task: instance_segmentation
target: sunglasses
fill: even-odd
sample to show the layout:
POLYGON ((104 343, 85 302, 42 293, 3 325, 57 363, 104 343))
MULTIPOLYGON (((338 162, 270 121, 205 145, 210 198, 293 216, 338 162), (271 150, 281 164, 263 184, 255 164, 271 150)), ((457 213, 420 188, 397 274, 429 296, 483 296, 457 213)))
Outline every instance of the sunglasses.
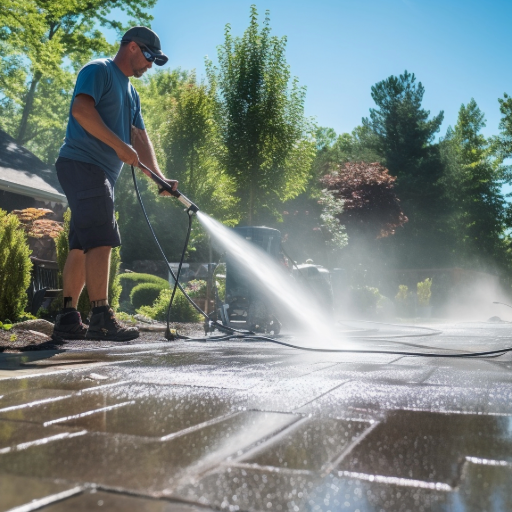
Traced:
POLYGON ((156 57, 149 52, 147 48, 142 46, 138 45, 143 55, 148 62, 154 62, 156 58, 156 57))

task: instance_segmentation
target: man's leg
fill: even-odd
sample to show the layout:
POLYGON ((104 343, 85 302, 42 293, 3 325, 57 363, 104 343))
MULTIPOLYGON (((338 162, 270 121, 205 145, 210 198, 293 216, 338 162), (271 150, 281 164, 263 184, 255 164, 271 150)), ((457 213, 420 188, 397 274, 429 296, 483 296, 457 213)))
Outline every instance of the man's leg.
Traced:
POLYGON ((81 249, 73 249, 69 251, 63 271, 63 297, 71 297, 71 303, 70 307, 76 308, 79 297, 83 289, 85 282, 86 269, 85 266, 86 256, 81 249))
POLYGON ((85 256, 85 271, 86 285, 90 301, 94 302, 108 299, 108 288, 111 246, 100 246, 88 250, 85 256))
POLYGON ((82 249, 73 249, 69 251, 63 271, 63 294, 64 302, 63 307, 57 316, 52 337, 55 340, 59 341, 65 339, 84 339, 86 334, 86 328, 82 323, 80 314, 76 309, 77 303, 85 283, 85 256, 82 249))
POLYGON ((85 264, 86 274, 86 284, 90 299, 92 316, 91 316, 86 338, 93 340, 128 341, 137 338, 139 335, 138 329, 131 327, 125 327, 116 320, 114 312, 108 304, 108 288, 111 246, 100 246, 88 250, 86 254, 85 264))

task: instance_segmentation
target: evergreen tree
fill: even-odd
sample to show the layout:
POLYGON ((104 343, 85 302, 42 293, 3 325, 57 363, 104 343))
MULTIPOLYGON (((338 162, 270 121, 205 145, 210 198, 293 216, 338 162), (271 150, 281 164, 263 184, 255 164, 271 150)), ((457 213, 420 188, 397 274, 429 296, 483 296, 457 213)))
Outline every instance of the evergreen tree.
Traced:
POLYGON ((484 113, 480 110, 475 100, 471 99, 467 105, 462 105, 459 111, 457 123, 454 129, 449 128, 447 135, 442 144, 444 161, 446 172, 443 182, 447 197, 453 207, 451 218, 452 231, 455 242, 455 264, 494 270, 496 264, 506 265, 506 250, 503 233, 507 223, 507 213, 506 202, 501 191, 504 169, 495 158, 495 146, 480 133, 485 126, 484 113))
POLYGON ((430 119, 430 112, 422 108, 424 89, 421 83, 417 83, 415 75, 406 71, 398 77, 392 76, 372 86, 372 97, 378 107, 370 109, 370 118, 363 119, 363 138, 376 153, 380 155, 390 174, 397 177, 396 192, 401 201, 404 213, 410 221, 394 237, 386 239, 383 245, 387 246, 388 256, 394 260, 393 265, 401 267, 428 267, 446 264, 450 242, 446 226, 446 205, 443 199, 439 181, 442 175, 442 167, 438 145, 433 142, 443 120, 443 111, 430 119))

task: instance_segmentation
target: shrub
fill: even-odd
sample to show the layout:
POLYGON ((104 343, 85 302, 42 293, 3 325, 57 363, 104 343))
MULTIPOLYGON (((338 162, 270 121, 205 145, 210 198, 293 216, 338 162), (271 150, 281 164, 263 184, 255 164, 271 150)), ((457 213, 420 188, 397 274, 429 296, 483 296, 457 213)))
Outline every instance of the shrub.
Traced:
POLYGON ((15 320, 24 313, 28 300, 26 291, 30 283, 32 264, 29 257, 31 252, 28 245, 26 235, 16 215, 7 214, 4 210, 0 210, 0 319, 10 318, 15 320))
MULTIPOLYGON (((118 308, 121 289, 119 281, 120 251, 120 247, 112 248, 109 271, 108 296, 109 305, 114 309, 118 308)), ((69 245, 68 240, 71 217, 71 212, 69 207, 64 214, 64 220, 63 229, 56 239, 57 260, 59 267, 59 286, 62 287, 62 274, 69 251, 69 245)), ((88 316, 90 309, 90 300, 85 286, 77 302, 77 308, 83 319, 88 316)), ((60 297, 58 302, 55 306, 59 308, 62 304, 62 297, 60 297)), ((54 309, 55 300, 52 304, 52 310, 54 309)))
POLYGON ((112 249, 110 260, 109 275, 108 292, 108 296, 109 304, 115 311, 119 307, 120 297, 122 289, 119 278, 119 270, 121 262, 120 247, 112 249))
POLYGON ((161 288, 169 288, 169 283, 164 279, 160 277, 150 274, 142 273, 135 273, 132 272, 128 273, 124 273, 119 275, 119 281, 122 288, 121 297, 121 301, 125 302, 129 300, 131 293, 134 287, 140 284, 145 283, 151 283, 155 284, 160 285, 161 288))
POLYGON ((362 287, 355 287, 351 289, 351 296, 352 306, 355 311, 364 314, 371 314, 375 313, 379 302, 383 298, 378 289, 373 287, 364 286, 362 287))
POLYGON ((405 285, 399 285, 399 290, 396 296, 395 295, 395 300, 399 301, 400 302, 406 302, 409 296, 408 287, 405 285))
POLYGON ((133 288, 130 294, 130 299, 131 303, 136 310, 143 306, 151 306, 155 301, 158 297, 161 291, 164 287, 159 284, 151 283, 141 283, 133 288))
MULTIPOLYGON (((202 316, 196 311, 179 289, 176 292, 176 293, 171 311, 171 321, 176 322, 198 322, 202 320, 202 316)), ((172 291, 169 289, 163 289, 152 306, 142 306, 137 312, 156 320, 162 321, 166 321, 167 310, 172 291)))
POLYGON ((431 291, 432 279, 428 278, 421 282, 417 283, 417 290, 418 304, 421 306, 429 306, 431 295, 431 291))
POLYGON ((207 281, 203 280, 191 280, 186 284, 185 289, 188 295, 192 298, 205 298, 207 291, 207 281))

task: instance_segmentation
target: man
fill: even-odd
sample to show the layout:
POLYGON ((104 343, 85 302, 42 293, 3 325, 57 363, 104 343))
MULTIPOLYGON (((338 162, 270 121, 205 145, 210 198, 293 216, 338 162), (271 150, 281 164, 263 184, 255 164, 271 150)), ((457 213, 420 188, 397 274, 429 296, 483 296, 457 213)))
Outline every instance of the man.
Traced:
MULTIPOLYGON (((108 283, 111 248, 121 245, 119 232, 114 211, 114 186, 124 163, 136 166, 141 162, 165 180, 158 166, 152 144, 145 130, 140 107, 140 98, 127 77, 140 77, 155 64, 162 66, 169 58, 162 52, 158 36, 147 27, 133 27, 124 34, 119 51, 113 59, 97 59, 85 65, 79 73, 72 98, 65 140, 56 163, 58 178, 65 193, 72 213, 69 237, 69 252, 63 272, 63 289, 64 303, 54 327, 53 339, 80 339, 126 341, 139 337, 138 329, 125 327, 117 321, 108 303, 108 283), (92 312, 88 329, 84 326, 76 309, 77 302, 84 285, 87 286, 92 312)), ((178 181, 166 180, 176 190, 178 181)), ((165 191, 159 190, 162 195, 170 195, 165 191)))

